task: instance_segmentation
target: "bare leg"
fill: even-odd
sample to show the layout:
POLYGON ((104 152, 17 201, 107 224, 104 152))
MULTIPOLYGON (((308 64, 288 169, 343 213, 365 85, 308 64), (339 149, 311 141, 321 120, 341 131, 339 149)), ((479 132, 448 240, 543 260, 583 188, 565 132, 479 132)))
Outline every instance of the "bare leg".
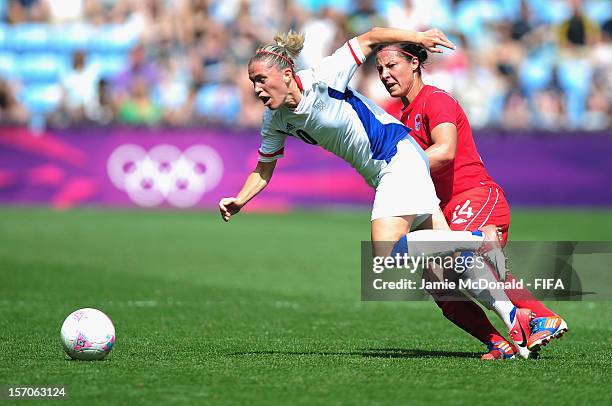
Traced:
POLYGON ((393 244, 408 233, 416 215, 406 215, 408 216, 387 217, 376 219, 371 222, 371 234, 373 254, 375 256, 389 256, 391 253, 393 248, 393 244))

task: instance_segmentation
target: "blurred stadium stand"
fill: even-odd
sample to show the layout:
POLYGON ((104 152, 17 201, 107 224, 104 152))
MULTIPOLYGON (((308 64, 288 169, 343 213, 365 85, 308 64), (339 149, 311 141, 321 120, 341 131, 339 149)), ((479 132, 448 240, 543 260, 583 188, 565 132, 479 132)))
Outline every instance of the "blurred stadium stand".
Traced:
MULTIPOLYGON (((307 42, 299 66, 306 67, 341 45, 344 40, 378 25, 421 30, 436 26, 446 31, 459 49, 433 57, 424 71, 425 81, 451 91, 462 103, 475 128, 570 130, 604 130, 612 128, 612 0, 360 0, 356 1, 288 0, 0 0, 0 123, 27 124, 35 128, 48 125, 60 128, 76 124, 105 125, 114 123, 138 126, 192 126, 210 123, 229 126, 258 127, 263 108, 253 96, 245 65, 259 43, 270 41, 275 32, 291 29, 307 32, 307 42)), ((389 99, 370 61, 357 74, 352 84, 391 112, 398 110, 397 102, 389 99)))

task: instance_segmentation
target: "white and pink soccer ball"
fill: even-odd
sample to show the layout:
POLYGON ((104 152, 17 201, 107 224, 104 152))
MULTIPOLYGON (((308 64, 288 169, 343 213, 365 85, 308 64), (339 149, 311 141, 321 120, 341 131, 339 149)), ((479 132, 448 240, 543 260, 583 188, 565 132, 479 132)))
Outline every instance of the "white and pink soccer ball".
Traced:
POLYGON ((61 328, 60 339, 65 351, 72 359, 87 360, 100 360, 106 357, 113 347, 115 340, 115 329, 113 323, 107 315, 97 309, 89 308, 85 308, 74 311, 66 318, 61 328))

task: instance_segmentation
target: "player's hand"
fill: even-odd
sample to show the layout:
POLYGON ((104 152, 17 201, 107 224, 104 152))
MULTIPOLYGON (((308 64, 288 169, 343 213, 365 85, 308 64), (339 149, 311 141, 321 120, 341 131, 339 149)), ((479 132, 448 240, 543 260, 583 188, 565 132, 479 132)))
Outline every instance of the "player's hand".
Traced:
POLYGON ((419 44, 426 48, 426 50, 432 53, 443 53, 442 49, 436 47, 439 45, 451 49, 455 49, 455 45, 447 39, 446 35, 441 31, 435 28, 426 31, 417 33, 419 40, 419 44))
POLYGON ((226 222, 230 221, 231 216, 239 212, 244 204, 238 199, 234 197, 230 197, 226 198, 222 198, 219 203, 219 208, 222 219, 226 222))

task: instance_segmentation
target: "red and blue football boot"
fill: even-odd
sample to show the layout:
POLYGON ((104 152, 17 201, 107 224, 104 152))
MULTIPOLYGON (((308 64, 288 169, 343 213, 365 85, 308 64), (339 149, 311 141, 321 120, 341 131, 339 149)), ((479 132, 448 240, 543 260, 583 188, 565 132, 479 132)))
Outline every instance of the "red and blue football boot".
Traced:
POLYGON ((566 332, 568 331, 567 323, 559 316, 551 316, 549 317, 544 317, 534 318, 531 322, 531 333, 528 342, 527 348, 531 351, 539 351, 541 347, 547 345, 552 339, 559 338, 566 332))
POLYGON ((514 359, 518 351, 516 347, 508 341, 504 340, 488 343, 488 353, 482 355, 481 358, 482 360, 509 359, 514 359))

